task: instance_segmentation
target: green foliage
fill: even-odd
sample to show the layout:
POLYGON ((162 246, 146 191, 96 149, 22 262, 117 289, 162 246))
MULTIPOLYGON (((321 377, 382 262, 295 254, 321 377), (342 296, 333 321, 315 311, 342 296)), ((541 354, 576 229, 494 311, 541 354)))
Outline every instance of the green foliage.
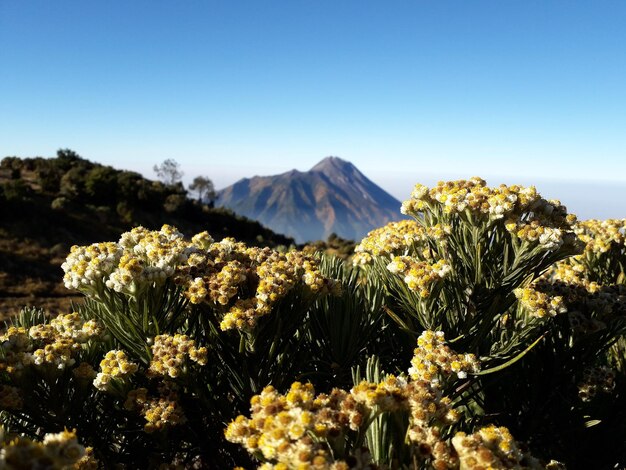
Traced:
POLYGON ((70 149, 59 149, 57 152, 57 158, 55 163, 57 167, 66 172, 73 168, 75 168, 79 165, 86 162, 83 158, 74 151, 70 149))
MULTIPOLYGON (((194 232, 210 225, 215 234, 220 236, 235 235, 240 239, 252 241, 259 235, 263 237, 263 244, 291 244, 291 239, 276 235, 256 222, 235 216, 232 212, 221 209, 212 209, 208 205, 187 199, 185 187, 179 182, 167 185, 160 181, 151 181, 134 172, 120 170, 90 162, 71 150, 63 149, 58 151, 56 158, 31 158, 5 157, 0 164, 0 195, 5 201, 11 200, 2 210, 14 213, 18 204, 23 211, 23 202, 28 202, 28 211, 46 219, 43 208, 50 208, 56 198, 65 198, 54 203, 56 208, 63 202, 68 218, 59 222, 58 230, 71 230, 81 240, 89 240, 90 236, 85 236, 80 233, 88 229, 92 222, 85 222, 94 217, 102 222, 94 232, 107 234, 114 232, 121 234, 123 230, 139 224, 156 227, 173 220, 178 226, 194 232), (12 174, 17 170, 21 177, 12 180, 12 174), (162 215, 165 208, 167 216, 162 215)), ((36 232, 16 237, 37 236, 36 232)), ((77 240, 66 240, 70 245, 77 240)), ((51 232, 46 229, 46 237, 51 232)), ((58 218, 58 213, 51 217, 58 218)))
POLYGON ((73 167, 63 174, 60 181, 59 194, 71 200, 75 200, 82 199, 85 195, 85 169, 81 167, 73 167))
POLYGON ((116 176, 115 193, 118 201, 126 201, 129 203, 135 203, 138 199, 138 190, 144 181, 140 174, 128 171, 117 171, 116 176))
POLYGON ((21 170, 22 166, 22 161, 19 157, 11 156, 7 156, 0 161, 0 168, 8 170, 21 170))
POLYGON ((342 289, 341 295, 323 297, 317 300, 310 310, 310 322, 307 329, 307 345, 306 349, 309 362, 313 358, 319 362, 318 371, 314 380, 320 390, 322 385, 328 391, 333 387, 348 387, 351 382, 352 368, 363 364, 366 357, 371 354, 383 355, 389 362, 390 368, 396 363, 393 347, 397 340, 394 336, 396 332, 383 311, 384 291, 376 283, 376 279, 363 280, 359 270, 348 265, 339 258, 331 256, 323 256, 320 265, 321 272, 329 278, 339 280, 342 289))
POLYGON ((187 200, 184 195, 176 194, 172 194, 167 197, 163 205, 164 210, 169 213, 173 213, 177 212, 181 210, 185 207, 187 200))
POLYGON ((88 197, 93 201, 99 203, 105 203, 110 200, 111 196, 110 194, 115 188, 117 172, 113 168, 109 167, 98 166, 91 169, 87 174, 85 178, 85 191, 88 197))
POLYGON ((2 184, 2 193, 5 200, 9 203, 18 204, 26 200, 29 196, 31 192, 29 187, 21 180, 12 180, 6 182, 2 184))

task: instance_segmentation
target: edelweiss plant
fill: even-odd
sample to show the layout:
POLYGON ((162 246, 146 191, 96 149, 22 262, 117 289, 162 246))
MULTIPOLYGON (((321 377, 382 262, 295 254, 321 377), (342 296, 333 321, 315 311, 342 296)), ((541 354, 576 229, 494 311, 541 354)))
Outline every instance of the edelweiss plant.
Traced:
MULTIPOLYGON (((414 370, 408 375, 381 377, 376 358, 367 363, 367 379, 361 380, 357 371, 354 385, 351 390, 334 389, 328 394, 315 395, 313 385, 294 382, 286 394, 280 394, 271 386, 252 398, 250 419, 240 415, 226 428, 226 439, 240 444, 264 463, 259 468, 267 469, 294 468, 339 469, 416 468, 453 469, 504 468, 549 469, 560 468, 557 462, 543 464, 522 449, 505 427, 487 426, 468 436, 465 432, 453 433, 454 425, 459 421, 460 413, 449 397, 443 395, 440 382, 453 372, 447 367, 436 367, 428 379, 414 370)), ((418 344, 413 362, 419 364, 430 354, 442 354, 439 365, 448 363, 444 357, 454 361, 464 356, 465 365, 457 368, 479 369, 475 358, 455 354, 446 344, 441 332, 426 331, 418 344), (431 341, 437 337, 435 348, 431 341)))
POLYGON ((538 194, 534 187, 506 186, 491 188, 480 177, 468 180, 440 183, 432 189, 417 184, 409 200, 402 204, 403 213, 413 216, 414 220, 394 223, 370 233, 356 248, 355 263, 371 263, 377 276, 384 278, 388 291, 396 301, 390 311, 403 327, 415 335, 427 328, 441 329, 470 351, 488 357, 487 363, 503 363, 523 351, 529 338, 538 338, 540 331, 530 331, 527 319, 512 318, 508 311, 515 301, 514 290, 529 283, 554 263, 581 251, 572 227, 576 219, 557 201, 547 201, 538 194), (517 328, 514 335, 509 324, 524 321, 524 328, 517 328))
POLYGON ((78 441, 75 432, 64 431, 56 434, 46 434, 41 442, 34 441, 23 437, 12 437, 6 435, 0 427, 0 469, 43 468, 57 470, 75 469, 79 470, 94 470, 98 468, 98 463, 92 456, 93 449, 83 447, 78 441))
MULTIPOLYGON (((541 449, 547 439, 559 439, 567 421, 568 434, 584 435, 592 420, 587 409, 580 406, 579 390, 605 390, 606 386, 586 386, 583 370, 596 370, 598 359, 624 332, 622 317, 625 312, 619 287, 613 285, 600 288, 593 280, 599 275, 614 283, 623 271, 622 250, 616 244, 623 243, 623 227, 619 221, 578 223, 558 201, 543 200, 534 187, 504 186, 490 188, 479 177, 468 180, 440 183, 432 189, 417 184, 410 199, 403 204, 403 211, 414 219, 390 224, 369 234, 356 248, 354 263, 364 267, 367 277, 382 279, 387 296, 386 311, 413 341, 426 328, 440 329, 452 338, 455 346, 480 358, 484 370, 469 373, 470 381, 464 385, 452 385, 474 423, 493 413, 507 417, 500 422, 510 427, 537 449, 541 449), (559 276, 578 277, 586 268, 597 265, 596 273, 587 275, 586 295, 557 281, 559 276), (545 422, 553 421, 552 426, 544 426, 545 439, 537 431, 539 414, 545 422), (563 400, 563 390, 568 390, 568 400, 563 400), (550 391, 538 396, 536 390, 550 391), (600 254, 610 252, 603 260, 600 254)), ((560 459, 576 453, 576 447, 563 443, 558 449, 560 459)))
POLYGON ((108 242, 73 248, 63 266, 66 286, 81 291, 86 297, 85 305, 70 315, 61 315, 51 320, 28 311, 1 335, 0 373, 5 377, 1 383, 4 393, 1 401, 9 428, 39 438, 42 431, 75 426, 100 460, 144 468, 167 462, 183 465, 207 465, 211 458, 220 466, 234 464, 237 451, 227 452, 222 425, 256 393, 271 382, 279 386, 291 382, 304 367, 293 360, 303 339, 309 305, 317 298, 338 290, 335 282, 321 274, 316 258, 295 251, 283 253, 265 248, 249 247, 228 238, 216 243, 205 231, 188 240, 173 227, 167 226, 156 232, 139 227, 123 235, 118 243, 108 242), (84 409, 71 405, 77 398, 91 404, 84 409), (115 437, 103 443, 103 429, 109 429, 115 437), (51 408, 50 397, 60 396, 51 408))
POLYGON ((575 468, 607 468, 626 463, 626 453, 615 438, 626 433, 626 408, 619 399, 626 393, 626 360, 625 221, 577 221, 556 201, 546 201, 531 187, 512 186, 488 187, 482 179, 474 179, 417 187, 402 209, 413 217, 372 231, 357 247, 353 264, 323 255, 248 246, 233 239, 215 240, 205 231, 189 239, 167 224, 157 231, 136 227, 116 241, 73 248, 63 265, 65 285, 84 294, 85 303, 53 317, 28 308, 0 329, 0 423, 7 431, 0 441, 0 468, 198 468, 461 469, 562 468, 553 457, 575 468))

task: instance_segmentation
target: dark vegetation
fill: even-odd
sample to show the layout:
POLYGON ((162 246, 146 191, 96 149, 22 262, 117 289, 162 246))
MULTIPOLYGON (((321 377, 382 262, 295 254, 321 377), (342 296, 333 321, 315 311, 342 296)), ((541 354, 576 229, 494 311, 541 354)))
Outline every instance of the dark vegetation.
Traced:
POLYGON ((114 240, 122 233, 139 224, 154 230, 167 223, 175 226, 185 233, 195 233, 206 230, 217 240, 228 237, 262 246, 290 245, 294 240, 275 233, 256 222, 237 216, 228 209, 217 209, 187 196, 187 192, 179 180, 173 180, 172 184, 149 180, 135 172, 119 170, 88 161, 69 149, 57 151, 56 158, 28 158, 6 157, 0 163, 0 315, 17 311, 26 304, 54 307, 66 306, 68 293, 60 281, 61 275, 60 265, 73 244, 82 245, 105 240, 114 240))

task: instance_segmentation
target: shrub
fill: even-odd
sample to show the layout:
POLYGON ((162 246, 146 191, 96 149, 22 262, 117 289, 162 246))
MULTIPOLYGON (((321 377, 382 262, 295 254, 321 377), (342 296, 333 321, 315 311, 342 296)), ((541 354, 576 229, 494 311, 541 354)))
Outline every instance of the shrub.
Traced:
POLYGON ((172 194, 167 196, 163 205, 164 210, 169 213, 177 212, 184 208, 187 202, 186 196, 182 195, 176 194, 172 194))
POLYGON ((162 465, 189 468, 224 468, 240 465, 268 468, 465 468, 561 468, 553 456, 575 468, 607 468, 620 463, 622 449, 609 443, 611 432, 623 430, 624 406, 615 398, 625 377, 622 354, 626 307, 624 279, 624 221, 578 222, 557 201, 546 201, 531 187, 489 187, 480 179, 441 184, 431 189, 419 185, 403 209, 416 218, 373 230, 356 248, 355 266, 327 256, 252 247, 228 238, 216 243, 206 231, 188 239, 169 225, 156 232, 139 227, 122 235, 120 241, 73 247, 63 266, 66 287, 80 291, 87 300, 72 313, 50 318, 37 311, 24 311, 0 336, 1 421, 8 431, 46 446, 47 434, 76 428, 75 455, 100 460, 100 467, 157 468, 162 465))
POLYGON ((59 194, 71 200, 76 199, 81 199, 85 193, 85 182, 83 169, 79 167, 71 167, 61 178, 59 188, 59 194))
POLYGON ((16 204, 25 201, 28 197, 30 193, 30 189, 26 183, 23 180, 19 179, 17 180, 9 180, 2 184, 2 190, 4 198, 7 202, 16 204))
POLYGON ((60 210, 64 210, 67 206, 68 202, 67 198, 63 197, 58 197, 53 200, 51 204, 51 208, 58 211, 60 210))
POLYGON ((90 170, 85 177, 85 191, 87 196, 93 201, 100 204, 113 205, 115 200, 116 188, 116 170, 110 167, 98 166, 90 170))

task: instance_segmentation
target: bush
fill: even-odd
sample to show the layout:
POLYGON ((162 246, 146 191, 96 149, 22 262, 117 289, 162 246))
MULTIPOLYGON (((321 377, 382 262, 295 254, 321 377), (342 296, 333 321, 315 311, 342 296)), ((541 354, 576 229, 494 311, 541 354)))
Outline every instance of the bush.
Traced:
POLYGON ((177 212, 184 208, 186 206, 187 200, 184 195, 174 194, 170 194, 172 195, 167 196, 163 205, 164 210, 168 213, 172 213, 177 212))
POLYGON ((115 201, 115 195, 117 191, 116 185, 117 181, 117 171, 110 167, 98 166, 90 170, 85 177, 85 192, 89 199, 96 203, 108 205, 113 205, 115 201))
POLYGON ((18 157, 13 156, 9 156, 4 158, 0 162, 0 168, 11 171, 17 170, 21 170, 23 165, 22 164, 22 160, 18 157))
POLYGON ((116 191, 117 199, 120 201, 126 201, 130 203, 133 203, 138 200, 138 194, 139 186, 143 178, 137 173, 126 171, 117 172, 116 180, 117 178, 116 191))
POLYGON ((23 180, 19 179, 20 180, 11 180, 6 182, 2 184, 2 190, 4 197, 7 202, 15 204, 20 203, 24 201, 29 197, 30 193, 30 188, 23 180))
POLYGON ((63 197, 58 197, 53 200, 51 204, 51 208, 58 211, 63 210, 67 207, 68 203, 68 202, 67 198, 63 197))
POLYGON ((119 216, 123 222, 128 224, 132 223, 133 217, 133 211, 129 204, 121 200, 116 207, 116 211, 119 216))
POLYGON ((83 169, 79 167, 72 167, 61 177, 59 189, 59 194, 71 200, 82 199, 85 194, 85 181, 83 169))
MULTIPOLYGON (((129 468, 158 468, 164 464, 186 468, 231 468, 236 465, 283 468, 309 465, 313 468, 561 468, 554 456, 574 468, 607 468, 624 463, 623 450, 607 438, 622 431, 626 408, 616 395, 624 384, 623 337, 626 330, 625 243, 626 221, 578 222, 557 201, 545 201, 531 187, 489 187, 480 179, 417 188, 403 209, 415 218, 374 230, 357 247, 354 265, 332 257, 252 247, 228 238, 216 243, 205 231, 188 240, 170 225, 156 232, 137 227, 117 241, 73 248, 63 266, 65 286, 80 291, 87 300, 75 313, 48 319, 41 312, 24 311, 0 338, 1 421, 9 432, 22 435, 40 455, 52 439, 44 435, 74 428, 77 434, 57 439, 74 450, 75 458, 99 459, 102 469, 118 463, 129 468)), ((0 457, 16 450, 9 442, 0 457)))

